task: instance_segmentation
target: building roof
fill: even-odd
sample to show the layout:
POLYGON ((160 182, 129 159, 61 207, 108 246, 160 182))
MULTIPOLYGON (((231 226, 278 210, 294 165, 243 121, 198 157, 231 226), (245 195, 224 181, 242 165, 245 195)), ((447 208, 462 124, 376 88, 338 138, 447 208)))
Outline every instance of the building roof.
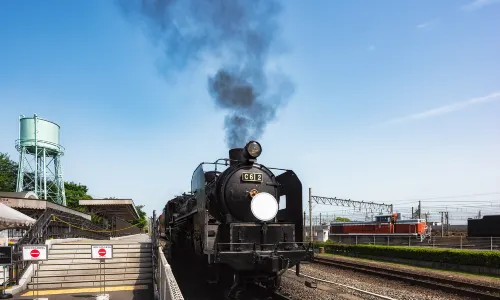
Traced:
POLYGON ((4 197, 11 198, 9 197, 16 198, 35 199, 39 199, 35 192, 31 191, 15 192, 1 192, 0 190, 0 197, 4 197))
POLYGON ((138 219, 139 215, 137 211, 134 203, 132 199, 94 199, 90 200, 79 200, 79 205, 89 207, 90 211, 95 214, 111 217, 118 217, 124 220, 128 221, 132 221, 138 219))
POLYGON ((0 202, 0 231, 9 228, 13 228, 26 227, 35 223, 36 220, 0 202))
POLYGON ((48 208, 79 216, 88 220, 91 220, 91 216, 81 212, 72 209, 52 202, 41 199, 18 198, 2 196, 4 193, 0 194, 0 202, 23 213, 29 216, 39 215, 41 211, 48 209, 48 208))

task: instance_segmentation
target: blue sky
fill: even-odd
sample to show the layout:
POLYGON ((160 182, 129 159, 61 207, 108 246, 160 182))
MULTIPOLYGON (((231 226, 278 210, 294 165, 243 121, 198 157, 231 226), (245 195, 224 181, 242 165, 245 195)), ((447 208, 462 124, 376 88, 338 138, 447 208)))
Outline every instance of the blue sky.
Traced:
MULTIPOLYGON (((260 140, 263 146, 262 163, 295 170, 303 182, 304 198, 310 186, 316 195, 344 197, 357 200, 393 202, 397 211, 409 212, 415 199, 500 192, 500 34, 500 0, 430 1, 296 1, 285 1, 280 23, 287 54, 269 59, 269 66, 278 67, 289 75, 295 84, 295 93, 260 140)), ((162 209, 166 201, 176 194, 189 190, 191 174, 200 161, 211 161, 227 155, 223 128, 224 112, 218 111, 208 94, 206 80, 217 68, 217 63, 209 58, 177 74, 173 82, 164 81, 157 66, 162 51, 139 27, 125 19, 113 1, 2 1, 0 8, 0 112, 2 123, 0 134, 0 151, 9 153, 17 161, 14 142, 17 137, 18 114, 37 115, 61 124, 62 143, 67 148, 63 163, 65 180, 85 183, 95 197, 126 197, 146 206, 148 213, 162 209)), ((438 209, 466 201, 470 208, 456 208, 455 216, 472 215, 479 209, 500 211, 500 194, 481 196, 423 201, 429 211, 437 216, 438 209)), ((314 211, 348 213, 335 207, 315 206, 314 211)))

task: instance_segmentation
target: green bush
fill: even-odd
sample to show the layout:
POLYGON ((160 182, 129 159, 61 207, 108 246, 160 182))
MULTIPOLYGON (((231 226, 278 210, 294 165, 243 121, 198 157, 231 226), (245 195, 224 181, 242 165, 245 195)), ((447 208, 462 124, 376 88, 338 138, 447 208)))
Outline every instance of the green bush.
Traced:
POLYGON ((388 246, 364 245, 350 245, 336 244, 332 242, 325 242, 323 243, 317 242, 314 247, 325 247, 325 253, 357 255, 364 255, 396 258, 445 263, 467 265, 482 266, 496 268, 500 268, 500 252, 485 251, 477 250, 457 250, 435 249, 412 247, 388 246))

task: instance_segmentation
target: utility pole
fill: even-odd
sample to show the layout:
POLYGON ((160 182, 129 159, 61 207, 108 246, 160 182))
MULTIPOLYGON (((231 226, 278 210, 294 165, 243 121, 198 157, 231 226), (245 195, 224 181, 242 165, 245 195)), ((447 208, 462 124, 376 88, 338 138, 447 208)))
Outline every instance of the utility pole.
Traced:
POLYGON ((446 224, 446 235, 449 236, 449 216, 448 211, 445 212, 446 224))
POLYGON ((441 215, 441 237, 445 236, 444 235, 444 212, 439 212, 441 215))
POLYGON ((304 211, 303 216, 304 216, 303 219, 303 240, 305 243, 306 239, 306 211, 304 211))
POLYGON ((320 212, 319 220, 320 220, 319 224, 321 227, 322 223, 322 215, 320 212))
POLYGON ((309 210, 310 228, 310 241, 312 244, 313 240, 313 236, 312 219, 312 195, 311 188, 309 188, 309 210))
POLYGON ((421 219, 421 202, 419 199, 418 214, 418 219, 421 219))

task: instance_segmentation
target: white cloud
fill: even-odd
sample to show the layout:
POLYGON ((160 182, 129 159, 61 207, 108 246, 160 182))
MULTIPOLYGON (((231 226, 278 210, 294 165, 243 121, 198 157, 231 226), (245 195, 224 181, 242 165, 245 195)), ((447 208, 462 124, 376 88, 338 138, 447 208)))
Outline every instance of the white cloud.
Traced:
POLYGON ((430 29, 436 25, 439 20, 439 18, 435 18, 437 19, 430 20, 423 23, 417 25, 416 28, 420 30, 426 29, 430 29))
POLYGON ((475 0, 461 7, 463 8, 461 9, 470 11, 480 9, 486 6, 496 3, 500 3, 500 0, 475 0))
POLYGON ((399 118, 388 121, 387 123, 398 123, 427 118, 446 114, 455 111, 463 109, 469 106, 484 103, 489 102, 500 99, 500 92, 495 92, 486 96, 474 98, 463 101, 457 102, 447 105, 422 112, 399 118))

